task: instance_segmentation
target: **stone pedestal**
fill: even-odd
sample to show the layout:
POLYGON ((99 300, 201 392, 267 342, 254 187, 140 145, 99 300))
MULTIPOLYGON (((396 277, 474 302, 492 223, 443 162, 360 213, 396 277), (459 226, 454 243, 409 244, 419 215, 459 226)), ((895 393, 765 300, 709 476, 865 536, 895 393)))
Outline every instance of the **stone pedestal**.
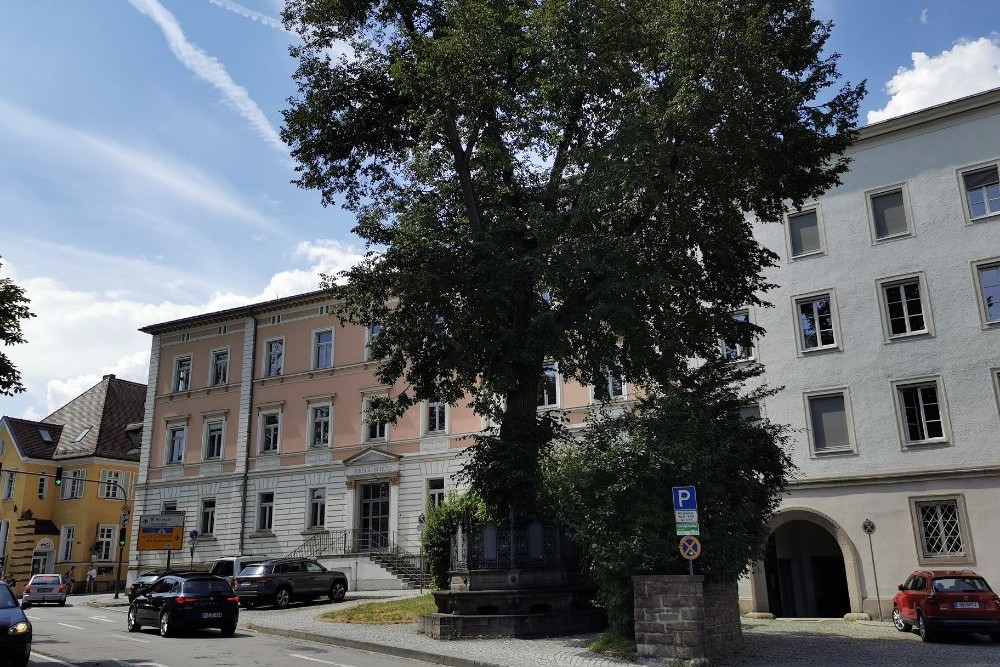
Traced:
POLYGON ((729 656, 742 649, 742 634, 740 621, 737 584, 706 584, 703 576, 671 575, 633 576, 635 632, 638 661, 644 664, 659 665, 709 665, 713 661, 729 656))

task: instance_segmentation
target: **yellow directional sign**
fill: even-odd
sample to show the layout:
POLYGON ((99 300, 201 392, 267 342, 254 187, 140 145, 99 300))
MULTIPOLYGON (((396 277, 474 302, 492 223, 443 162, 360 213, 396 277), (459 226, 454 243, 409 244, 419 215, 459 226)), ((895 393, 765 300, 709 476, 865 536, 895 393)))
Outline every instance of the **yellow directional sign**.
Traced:
POLYGON ((687 560, 692 561, 700 556, 701 550, 701 544, 697 537, 690 535, 688 535, 681 538, 679 545, 679 550, 682 556, 687 560))
POLYGON ((137 551, 182 550, 184 539, 183 515, 148 515, 140 517, 137 546, 137 551))

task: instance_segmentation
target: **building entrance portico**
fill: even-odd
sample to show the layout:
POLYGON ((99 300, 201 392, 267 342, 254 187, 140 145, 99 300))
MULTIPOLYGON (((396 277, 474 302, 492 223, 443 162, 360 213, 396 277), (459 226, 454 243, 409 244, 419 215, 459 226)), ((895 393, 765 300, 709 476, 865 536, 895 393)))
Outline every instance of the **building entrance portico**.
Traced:
POLYGON ((359 551, 369 551, 383 549, 391 543, 398 528, 398 517, 400 456, 373 448, 369 448, 344 461, 347 487, 345 514, 346 526, 354 541, 355 549, 359 551))

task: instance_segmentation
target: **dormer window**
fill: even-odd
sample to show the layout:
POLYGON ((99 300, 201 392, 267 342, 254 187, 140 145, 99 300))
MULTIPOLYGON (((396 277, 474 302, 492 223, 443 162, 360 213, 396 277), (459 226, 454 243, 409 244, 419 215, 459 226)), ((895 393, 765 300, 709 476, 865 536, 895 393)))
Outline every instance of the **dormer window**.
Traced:
POLYGON ((53 441, 50 431, 46 428, 39 428, 39 435, 43 441, 49 443, 53 441))

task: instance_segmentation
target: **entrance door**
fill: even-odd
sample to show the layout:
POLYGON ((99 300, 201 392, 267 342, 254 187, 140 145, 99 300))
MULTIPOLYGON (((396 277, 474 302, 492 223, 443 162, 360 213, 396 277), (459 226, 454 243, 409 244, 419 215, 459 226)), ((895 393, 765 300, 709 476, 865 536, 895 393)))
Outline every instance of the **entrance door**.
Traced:
POLYGON ((851 610, 845 563, 840 546, 832 534, 819 524, 806 520, 794 520, 781 525, 771 535, 765 560, 765 572, 769 605, 771 613, 787 617, 841 617, 851 610))
POLYGON ((388 482, 361 484, 360 551, 372 551, 382 549, 388 546, 389 534, 389 508, 390 486, 388 482))
POLYGON ((49 552, 41 551, 34 551, 32 561, 31 575, 49 573, 48 567, 49 559, 49 552))

